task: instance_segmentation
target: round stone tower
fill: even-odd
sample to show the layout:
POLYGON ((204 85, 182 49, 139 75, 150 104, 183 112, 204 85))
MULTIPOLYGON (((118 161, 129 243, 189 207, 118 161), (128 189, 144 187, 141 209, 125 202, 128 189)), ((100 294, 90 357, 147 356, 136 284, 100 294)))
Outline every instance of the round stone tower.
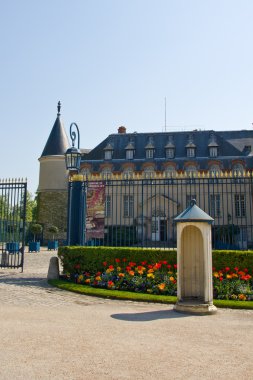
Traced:
POLYGON ((58 110, 57 117, 41 156, 39 159, 40 164, 40 168, 38 192, 38 210, 37 221, 43 225, 43 234, 45 241, 51 238, 48 229, 52 224, 59 228, 59 232, 56 238, 59 240, 66 240, 67 212, 68 184, 68 172, 65 165, 65 158, 64 154, 69 147, 69 142, 62 122, 60 117, 61 103, 58 102, 58 110))

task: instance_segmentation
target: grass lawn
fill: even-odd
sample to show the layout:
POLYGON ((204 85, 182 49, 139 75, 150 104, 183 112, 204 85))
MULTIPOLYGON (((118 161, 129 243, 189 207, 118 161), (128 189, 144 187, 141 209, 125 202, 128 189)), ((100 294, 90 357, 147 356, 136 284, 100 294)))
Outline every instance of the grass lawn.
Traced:
MULTIPOLYGON (((142 301, 146 302, 171 304, 175 304, 178 299, 174 296, 156 295, 150 294, 122 291, 94 288, 89 286, 72 283, 66 281, 60 280, 48 280, 49 284, 64 290, 72 291, 73 292, 86 295, 106 298, 123 300, 142 301)), ((223 300, 214 300, 213 302, 216 307, 224 308, 245 309, 249 309, 253 310, 253 301, 245 301, 223 300)))

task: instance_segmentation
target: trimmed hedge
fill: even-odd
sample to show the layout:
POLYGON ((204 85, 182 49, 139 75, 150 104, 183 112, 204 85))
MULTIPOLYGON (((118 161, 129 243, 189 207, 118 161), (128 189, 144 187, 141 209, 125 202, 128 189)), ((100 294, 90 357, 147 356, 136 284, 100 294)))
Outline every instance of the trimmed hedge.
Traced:
MULTIPOLYGON (((58 254, 62 264, 64 273, 88 272, 93 273, 104 270, 104 261, 108 265, 112 264, 115 265, 115 259, 126 260, 126 264, 131 261, 139 264, 143 261, 147 261, 149 263, 154 263, 165 260, 172 265, 176 264, 177 260, 176 250, 155 249, 120 247, 100 247, 76 246, 70 247, 66 246, 64 247, 59 247, 58 254)), ((233 269, 238 266, 240 270, 246 268, 251 272, 253 268, 253 251, 227 251, 215 250, 213 253, 213 266, 217 270, 227 267, 233 269)))

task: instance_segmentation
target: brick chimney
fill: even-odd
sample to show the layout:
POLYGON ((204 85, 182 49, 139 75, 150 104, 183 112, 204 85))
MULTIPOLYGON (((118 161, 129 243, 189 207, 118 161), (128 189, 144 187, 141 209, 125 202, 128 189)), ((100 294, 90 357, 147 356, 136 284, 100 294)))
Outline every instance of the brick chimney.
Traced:
POLYGON ((122 126, 121 125, 118 129, 118 134, 126 134, 126 127, 122 126))

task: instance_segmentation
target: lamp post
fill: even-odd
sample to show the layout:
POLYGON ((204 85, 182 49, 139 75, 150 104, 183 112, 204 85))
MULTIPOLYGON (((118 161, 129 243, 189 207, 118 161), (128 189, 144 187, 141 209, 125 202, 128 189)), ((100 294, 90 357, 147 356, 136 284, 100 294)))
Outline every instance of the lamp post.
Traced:
POLYGON ((67 170, 71 170, 70 171, 74 170, 78 172, 80 168, 81 159, 80 144, 80 136, 79 129, 76 123, 72 122, 70 126, 70 137, 72 141, 72 147, 68 149, 67 150, 65 154, 65 161, 67 170), (76 137, 78 137, 77 144, 77 148, 75 147, 75 143, 76 137), (76 128, 76 132, 72 130, 74 126, 76 128), (76 134, 77 131, 77 136, 76 134))
MULTIPOLYGON (((77 178, 77 180, 70 180, 68 186, 68 206, 67 229, 67 245, 84 245, 85 239, 85 220, 86 198, 86 187, 84 182, 77 178)), ((79 172, 80 168, 81 159, 80 142, 80 136, 79 129, 76 123, 71 123, 70 128, 70 137, 72 141, 72 147, 68 148, 65 154, 66 169, 70 171, 75 171, 79 172), (77 147, 74 145, 77 137, 77 147), (72 129, 75 127, 76 131, 72 129)))

